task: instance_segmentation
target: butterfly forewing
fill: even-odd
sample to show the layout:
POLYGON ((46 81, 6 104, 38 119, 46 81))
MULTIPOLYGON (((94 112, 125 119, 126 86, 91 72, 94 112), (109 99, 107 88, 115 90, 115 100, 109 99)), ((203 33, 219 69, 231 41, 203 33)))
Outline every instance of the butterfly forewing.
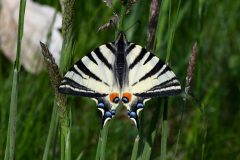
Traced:
POLYGON ((113 87, 114 78, 113 75, 112 66, 114 62, 115 58, 114 54, 111 49, 113 48, 108 49, 111 44, 106 44, 108 45, 103 45, 88 54, 81 59, 71 67, 64 77, 60 85, 59 90, 62 93, 82 96, 93 97, 103 97, 107 95, 112 91, 113 87))
POLYGON ((170 68, 170 67, 153 54, 142 47, 138 45, 132 44, 130 44, 131 49, 127 54, 127 61, 129 69, 129 87, 133 95, 144 97, 165 96, 174 95, 179 93, 181 89, 180 84, 175 75, 170 68))

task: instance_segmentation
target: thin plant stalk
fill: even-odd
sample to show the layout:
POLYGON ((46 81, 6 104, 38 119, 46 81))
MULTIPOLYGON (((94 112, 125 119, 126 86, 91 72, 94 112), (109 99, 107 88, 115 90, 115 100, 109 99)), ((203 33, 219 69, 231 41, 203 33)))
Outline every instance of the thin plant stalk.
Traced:
MULTIPOLYGON (((50 146, 56 134, 56 129, 58 122, 57 107, 56 98, 54 101, 52 113, 51 118, 50 126, 47 139, 44 150, 43 158, 41 159, 46 160, 48 159, 48 157, 50 146)), ((51 39, 53 26, 56 19, 57 13, 57 9, 54 14, 52 22, 49 28, 49 31, 47 35, 47 40, 46 45, 48 46, 50 45, 50 41, 51 39)))
POLYGON ((152 146, 155 140, 157 131, 157 126, 159 119, 160 114, 161 110, 160 112, 160 107, 157 107, 155 112, 153 113, 155 113, 152 118, 150 125, 150 129, 148 135, 150 137, 148 137, 151 144, 151 146, 149 143, 145 142, 142 158, 144 160, 150 159, 151 157, 152 146))
MULTIPOLYGON (((157 32, 159 16, 160 9, 160 5, 158 0, 152 0, 150 6, 148 22, 147 39, 148 44, 147 45, 147 49, 153 51, 155 50, 156 32, 157 32)), ((150 145, 146 140, 145 142, 142 157, 143 160, 147 160, 150 159, 152 149, 152 145, 154 141, 156 133, 156 125, 159 117, 159 113, 158 111, 160 107, 158 107, 156 113, 152 118, 149 132, 148 136, 150 140, 150 145)))
POLYGON ((109 122, 107 122, 103 127, 100 132, 99 138, 98 142, 96 155, 95 160, 105 160, 105 155, 106 149, 107 139, 109 126, 109 122))
POLYGON ((142 156, 142 160, 146 160, 150 159, 151 152, 151 148, 150 144, 146 141, 145 142, 142 156))
POLYGON ((81 152, 76 159, 77 160, 81 160, 83 155, 83 152, 81 152))
POLYGON ((13 71, 13 79, 11 96, 10 107, 9 119, 8 126, 7 142, 5 151, 5 155, 4 159, 7 160, 13 160, 14 158, 15 141, 16 137, 16 125, 17 113, 18 93, 18 82, 20 69, 21 65, 20 63, 21 45, 23 35, 24 21, 25 10, 26 4, 26 0, 21 0, 20 3, 19 14, 18 33, 17 45, 16 58, 13 71))
MULTIPOLYGON (((186 80, 183 100, 183 104, 181 116, 180 123, 180 128, 178 133, 177 142, 175 150, 175 158, 177 153, 178 148, 178 144, 181 133, 182 122, 184 109, 185 109, 188 95, 189 94, 190 86, 191 82, 193 77, 194 71, 196 61, 197 45, 197 41, 193 46, 191 55, 189 59, 189 64, 188 64, 186 80)), ((203 157, 205 145, 204 143, 202 146, 202 157, 203 157)), ((203 112, 203 119, 205 119, 204 114, 203 112)), ((204 135, 205 137, 205 134, 204 135)))
POLYGON ((69 119, 69 126, 66 139, 67 140, 66 143, 65 156, 65 160, 71 160, 71 131, 70 133, 72 118, 72 114, 71 116, 72 112, 71 114, 71 108, 69 108, 69 113, 68 111, 69 117, 68 115, 69 119))
POLYGON ((137 160, 138 149, 139 145, 139 135, 137 135, 135 139, 133 148, 131 158, 131 160, 137 160))
POLYGON ((160 10, 158 24, 157 34, 156 39, 157 37, 156 44, 156 49, 159 50, 160 50, 161 46, 163 43, 164 35, 166 34, 164 30, 167 19, 167 12, 170 1, 168 0, 163 0, 161 1, 160 10))
POLYGON ((52 114, 51 119, 49 131, 46 143, 44 150, 44 152, 42 160, 47 160, 48 158, 49 151, 51 143, 56 134, 56 129, 58 122, 57 108, 56 99, 54 102, 52 114))
POLYGON ((179 142, 181 134, 181 130, 182 126, 183 122, 182 124, 183 118, 183 114, 185 109, 186 103, 186 99, 185 101, 184 99, 183 104, 181 108, 180 122, 180 126, 178 132, 177 138, 176 145, 174 153, 175 160, 176 158, 176 157, 178 149, 179 142))
MULTIPOLYGON (((126 7, 124 6, 122 6, 121 9, 120 21, 118 25, 118 30, 123 31, 124 29, 124 20, 126 12, 126 7)), ((117 32, 116 34, 118 34, 117 32)))
POLYGON ((109 126, 109 122, 107 122, 101 131, 101 140, 102 138, 101 143, 102 141, 101 145, 100 160, 105 160, 106 148, 108 133, 109 126))
MULTIPOLYGON (((58 92, 58 87, 60 83, 61 79, 61 75, 60 74, 59 69, 52 55, 45 44, 41 42, 40 43, 40 44, 42 48, 42 53, 44 57, 44 60, 46 64, 49 74, 50 79, 55 92, 55 96, 56 102, 58 106, 58 114, 60 125, 60 134, 63 135, 62 132, 65 135, 60 138, 65 138, 68 130, 65 128, 69 128, 70 123, 68 118, 64 118, 70 116, 66 114, 69 113, 65 110, 67 110, 66 103, 66 96, 63 95, 58 92)), ((63 141, 64 142, 62 147, 61 150, 61 159, 65 159, 65 150, 64 152, 65 146, 65 141, 63 141)), ((61 145, 62 145, 62 141, 61 141, 61 145)))
MULTIPOLYGON (((167 50, 166 63, 168 63, 171 53, 172 46, 173 42, 176 29, 178 21, 178 17, 181 4, 181 0, 179 0, 177 11, 176 16, 174 20, 174 22, 172 26, 170 26, 171 22, 170 23, 171 19, 171 14, 169 11, 169 33, 170 31, 169 35, 168 44, 167 50)), ((168 10, 171 10, 171 0, 170 1, 169 7, 170 9, 168 10)))
POLYGON ((100 131, 99 138, 97 148, 95 159, 95 160, 99 160, 100 158, 101 146, 102 142, 101 137, 101 133, 100 131))
POLYGON ((167 145, 167 141, 168 127, 168 118, 167 120, 168 116, 168 100, 166 97, 164 100, 163 114, 162 117, 163 117, 162 120, 162 130, 161 135, 162 133, 161 148, 161 154, 160 159, 162 160, 166 160, 167 145))
MULTIPOLYGON (((161 150, 161 154, 160 159, 162 160, 166 160, 167 150, 167 143, 168 125, 168 98, 165 98, 164 101, 163 113, 162 126, 162 133, 161 150)), ((167 49, 166 63, 168 63, 171 53, 172 46, 175 33, 178 20, 179 10, 180 10, 181 0, 179 0, 178 7, 175 19, 174 18, 174 22, 172 26, 170 26, 171 24, 171 0, 170 0, 169 9, 169 28, 168 46, 167 49)))
MULTIPOLYGON (((70 65, 72 50, 73 52, 73 46, 72 33, 74 14, 74 8, 75 0, 60 0, 61 7, 62 11, 63 20, 62 21, 62 29, 63 39, 62 54, 60 64, 60 71, 62 75, 70 65)), ((61 147, 61 160, 70 160, 71 158, 71 111, 70 107, 67 107, 67 105, 61 105, 63 106, 59 106, 58 110, 60 125, 60 135, 61 143, 60 141, 61 147)))

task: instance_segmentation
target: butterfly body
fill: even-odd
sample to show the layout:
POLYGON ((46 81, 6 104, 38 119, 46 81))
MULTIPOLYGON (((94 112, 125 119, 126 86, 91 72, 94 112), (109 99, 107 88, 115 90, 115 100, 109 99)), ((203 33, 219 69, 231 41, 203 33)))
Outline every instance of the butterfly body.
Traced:
POLYGON ((116 40, 112 42, 102 45, 91 52, 78 61, 65 75, 59 87, 59 92, 66 94, 89 97, 93 98, 97 103, 97 107, 102 113, 102 125, 115 116, 116 108, 120 103, 126 106, 129 118, 138 126, 138 117, 139 113, 144 107, 145 102, 152 97, 160 97, 174 95, 178 94, 181 90, 180 84, 175 75, 167 65, 152 53, 140 46, 133 43, 128 42, 124 33, 120 32, 116 40))

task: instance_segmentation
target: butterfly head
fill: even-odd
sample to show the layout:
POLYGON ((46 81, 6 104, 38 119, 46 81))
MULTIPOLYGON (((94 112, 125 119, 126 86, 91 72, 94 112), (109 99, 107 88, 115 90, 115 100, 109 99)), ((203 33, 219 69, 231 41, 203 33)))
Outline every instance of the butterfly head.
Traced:
POLYGON ((128 42, 126 36, 123 31, 120 31, 118 34, 117 38, 115 42, 117 44, 125 44, 125 46, 128 42))

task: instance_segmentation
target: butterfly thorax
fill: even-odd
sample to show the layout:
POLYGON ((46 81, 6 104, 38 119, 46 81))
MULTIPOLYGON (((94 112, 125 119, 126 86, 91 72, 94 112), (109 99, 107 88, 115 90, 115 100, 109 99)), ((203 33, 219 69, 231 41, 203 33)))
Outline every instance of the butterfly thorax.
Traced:
POLYGON ((116 53, 116 57, 114 65, 114 73, 118 87, 119 87, 120 91, 124 88, 126 87, 128 80, 128 69, 126 55, 126 50, 128 46, 128 43, 126 38, 124 34, 120 32, 118 37, 116 41, 115 40, 116 53))

